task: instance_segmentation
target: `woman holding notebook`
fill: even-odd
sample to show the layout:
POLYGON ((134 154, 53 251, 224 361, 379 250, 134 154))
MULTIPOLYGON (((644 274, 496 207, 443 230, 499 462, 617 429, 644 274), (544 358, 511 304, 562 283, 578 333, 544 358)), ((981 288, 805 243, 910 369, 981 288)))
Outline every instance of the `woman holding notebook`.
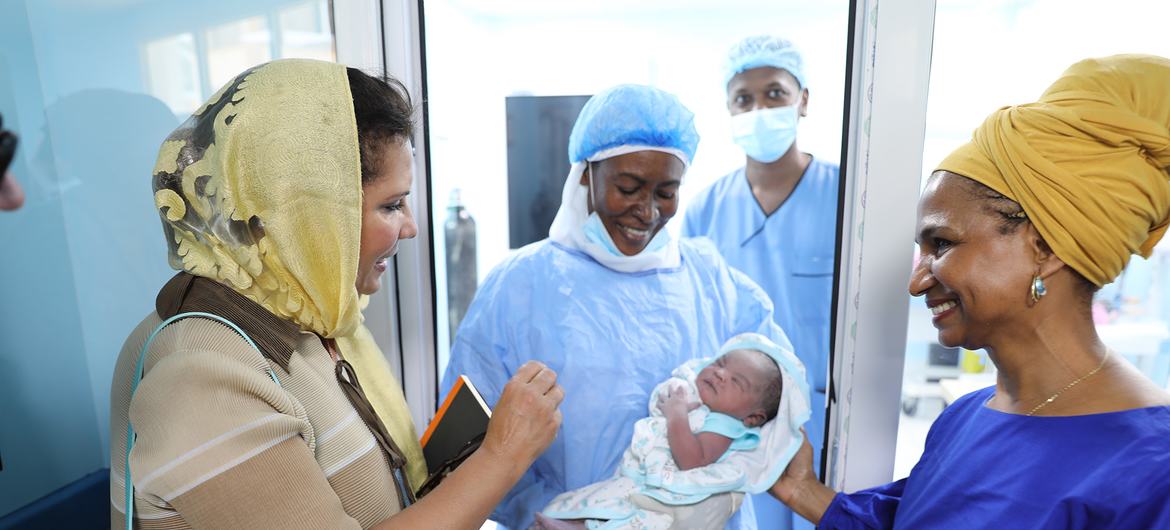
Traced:
POLYGON ((284 59, 253 67, 232 80, 162 144, 153 177, 153 194, 163 225, 172 267, 180 271, 158 294, 154 310, 128 337, 115 368, 111 402, 111 497, 116 500, 111 527, 259 529, 322 528, 479 528, 491 510, 556 435, 562 392, 554 372, 537 362, 520 365, 504 388, 482 446, 450 477, 422 499, 414 498, 426 468, 402 393, 361 320, 361 296, 374 293, 399 240, 412 238, 418 232, 406 200, 412 177, 413 108, 402 85, 332 63, 284 59))

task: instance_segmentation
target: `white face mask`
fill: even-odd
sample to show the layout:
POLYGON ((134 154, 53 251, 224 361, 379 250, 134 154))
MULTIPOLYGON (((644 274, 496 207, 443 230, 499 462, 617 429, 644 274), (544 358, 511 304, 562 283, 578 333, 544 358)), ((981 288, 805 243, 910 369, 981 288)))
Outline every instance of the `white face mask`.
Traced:
MULTIPOLYGON (((632 273, 662 269, 673 269, 680 266, 681 258, 678 240, 672 237, 665 227, 661 228, 644 249, 635 256, 627 256, 615 251, 614 241, 598 215, 589 213, 588 206, 591 183, 581 184, 588 163, 583 161, 573 164, 567 176, 562 193, 562 204, 549 231, 549 241, 564 248, 582 252, 602 266, 619 273, 632 273)), ((615 156, 647 149, 630 148, 610 155, 615 156)), ((672 155, 683 157, 668 151, 672 155)))
MULTIPOLYGON (((603 248, 613 256, 625 256, 618 248, 599 216, 596 209, 588 216, 582 228, 587 240, 603 248)), ((668 232, 664 228, 659 230, 643 250, 639 254, 647 252, 654 253, 667 245, 670 239, 668 232)), ((591 197, 593 193, 592 174, 594 173, 590 164, 589 169, 589 192, 591 197)))
POLYGON ((760 109, 731 116, 731 128, 734 142, 741 147, 750 158, 765 163, 774 162, 786 153, 795 141, 797 131, 798 111, 797 104, 792 106, 760 109))
MULTIPOLYGON (((583 227, 584 232, 587 240, 598 245, 614 256, 626 256, 617 247, 608 231, 595 210, 587 219, 583 227)), ((654 253, 668 245, 670 239, 669 232, 663 227, 639 253, 654 253)))
POLYGON ((623 254, 616 246, 596 211, 595 211, 588 216, 583 228, 587 240, 600 246, 614 256, 622 256, 623 254))

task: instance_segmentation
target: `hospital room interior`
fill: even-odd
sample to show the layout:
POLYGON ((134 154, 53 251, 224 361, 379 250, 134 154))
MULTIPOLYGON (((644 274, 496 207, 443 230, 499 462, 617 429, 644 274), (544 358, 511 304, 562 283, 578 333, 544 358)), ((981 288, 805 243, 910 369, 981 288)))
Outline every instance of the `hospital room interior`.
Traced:
MULTIPOLYGON (((1036 140, 1017 161, 1013 148, 1055 128, 1003 132, 1028 121, 1005 106, 1063 104, 1050 94, 1087 58, 1168 66, 1170 3, 1160 0, 604 0, 569 2, 521 0, 0 0, 0 124, 13 150, 1 186, 20 195, 12 211, 0 212, 0 528, 265 528, 195 507, 194 494, 242 472, 261 448, 213 466, 216 478, 173 479, 260 422, 301 425, 263 450, 293 441, 317 453, 314 479, 330 499, 303 528, 563 528, 759 528, 1017 528, 990 515, 1040 506, 970 508, 966 526, 948 526, 928 490, 947 480, 982 484, 980 474, 931 476, 962 462, 973 443, 954 427, 977 395, 992 409, 1033 362, 995 354, 1019 320, 961 326, 952 306, 971 319, 995 311, 1075 316, 1077 332, 1103 355, 1052 360, 1063 372, 1010 403, 1022 421, 1075 416, 1108 381, 1141 381, 1146 405, 1105 405, 1098 411, 1147 411, 1132 429, 1170 430, 1170 331, 1170 242, 1158 242, 1170 216, 1170 107, 1133 159, 1157 171, 1147 227, 1109 232, 1130 213, 1065 220, 1078 204, 1093 212, 1137 210, 1134 201, 1076 187, 1038 191, 1022 177, 1001 187, 963 172, 988 166, 1028 174, 1109 158, 1067 153, 1033 164, 1054 142, 1036 140), (317 76, 331 76, 350 118, 339 130, 353 180, 323 184, 372 198, 355 71, 405 98, 410 121, 393 152, 369 159, 405 169, 394 209, 348 217, 287 195, 280 219, 319 216, 311 230, 363 225, 338 248, 363 251, 335 262, 333 240, 295 264, 286 254, 278 276, 264 276, 278 259, 239 257, 268 251, 281 226, 245 217, 249 202, 206 215, 206 235, 184 223, 206 210, 183 193, 249 196, 261 177, 227 175, 262 170, 264 155, 310 179, 341 166, 314 166, 333 146, 271 147, 284 133, 231 142, 231 131, 267 126, 246 113, 266 95, 331 103, 317 76), (195 289, 218 278, 225 295, 314 340, 313 348, 273 362, 268 339, 224 312, 270 368, 250 383, 287 396, 299 395, 301 356, 318 351, 336 415, 293 397, 268 397, 280 418, 207 432, 190 424, 234 416, 219 390, 202 388, 217 400, 167 408, 198 393, 203 376, 181 371, 172 390, 149 385, 168 375, 147 351, 182 331, 221 324, 166 320, 168 289, 195 289), (730 452, 768 449, 756 459, 718 458, 712 466, 750 462, 723 491, 653 493, 670 475, 634 478, 628 467, 646 420, 721 414, 701 386, 743 349, 762 352, 783 383, 776 411, 734 439, 730 452), (493 464, 466 450, 438 476, 421 452, 462 374, 494 413, 477 452, 511 456, 500 424, 525 415, 519 388, 547 377, 550 428, 522 443, 532 456, 508 479, 484 472, 477 492, 467 475, 493 464), (1013 257, 947 269, 943 245, 938 208, 976 212, 975 199, 938 202, 960 178, 1023 210, 995 238, 1037 234, 1037 272, 1023 271, 1013 295, 989 301, 1013 257), (339 469, 366 461, 326 455, 329 438, 351 436, 386 461, 389 509, 355 508, 339 469), (651 231, 612 224, 606 210, 642 191, 607 191, 612 178, 651 187, 655 182, 610 168, 630 156, 669 161, 673 180, 652 192, 651 231), (625 484, 636 491, 628 512, 558 511, 555 497, 602 480, 625 484), (396 240, 364 280, 367 215, 395 218, 396 240), (297 271, 309 266, 343 278, 344 306, 331 315, 297 271), (753 73, 773 75, 788 115, 744 100, 753 73), (178 153, 224 164, 187 184, 166 184, 178 153), (778 161, 800 169, 775 203, 756 178, 778 161), (1066 276, 1086 285, 1082 309, 1058 309, 1066 276), (188 452, 152 469, 158 434, 188 452), (794 481, 796 462, 821 494, 812 509, 794 481), (903 499, 867 511, 860 490, 903 499), (242 231, 261 241, 252 249, 221 250, 242 231), (212 145, 169 147, 185 135, 211 134, 212 145), (245 110, 213 124, 201 120, 224 105, 245 110), (673 406, 677 389, 693 391, 701 402, 673 406), (369 344, 375 358, 359 361, 349 344, 369 344), (1120 255, 1098 268, 1096 244, 1120 255), (849 526, 873 513, 888 526, 849 526), (427 509, 451 512, 451 524, 423 515, 427 509), (1126 248, 1096 242, 1125 232, 1126 248), (980 148, 991 162, 961 160, 980 148), (786 118, 786 134, 764 130, 786 118)), ((1170 528, 1170 507, 1132 517, 1068 513, 1028 528, 1170 528)), ((999 430, 1006 457, 980 442, 970 458, 1029 459, 1022 427, 999 430)), ((281 519, 298 503, 267 506, 261 493, 231 501, 281 519)), ((685 473, 673 430, 662 429, 674 457, 660 473, 685 473)), ((270 110, 273 130, 309 109, 291 105, 270 110)), ((1143 466, 1170 484, 1170 462, 1164 455, 1143 466)), ((314 137, 327 137, 337 121, 328 116, 314 137)), ((1010 488, 1011 472, 987 488, 1010 488)))

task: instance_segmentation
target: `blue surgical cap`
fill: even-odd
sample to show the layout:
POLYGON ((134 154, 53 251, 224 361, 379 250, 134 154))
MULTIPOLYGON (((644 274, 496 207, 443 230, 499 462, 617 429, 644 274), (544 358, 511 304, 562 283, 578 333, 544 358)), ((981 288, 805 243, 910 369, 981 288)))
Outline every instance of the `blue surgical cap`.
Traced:
POLYGON ((794 76, 802 89, 807 87, 806 80, 804 74, 803 59, 793 43, 785 39, 773 36, 761 35, 746 38, 731 48, 724 66, 724 90, 735 75, 754 68, 763 67, 773 67, 785 70, 794 76))
POLYGON ((694 125, 693 114, 672 94, 652 87, 626 84, 609 88, 591 97, 580 112, 569 139, 568 154, 571 163, 585 162, 598 153, 623 146, 648 148, 675 151, 684 156, 683 162, 689 166, 697 148, 699 137, 694 125))

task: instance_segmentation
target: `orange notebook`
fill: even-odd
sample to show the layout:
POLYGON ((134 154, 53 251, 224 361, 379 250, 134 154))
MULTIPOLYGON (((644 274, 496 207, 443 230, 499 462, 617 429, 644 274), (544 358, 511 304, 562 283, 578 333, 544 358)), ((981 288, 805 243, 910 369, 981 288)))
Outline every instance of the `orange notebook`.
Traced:
POLYGON ((429 474, 433 473, 445 462, 458 455, 468 442, 485 433, 492 412, 467 377, 461 375, 454 385, 422 436, 421 443, 429 474))

